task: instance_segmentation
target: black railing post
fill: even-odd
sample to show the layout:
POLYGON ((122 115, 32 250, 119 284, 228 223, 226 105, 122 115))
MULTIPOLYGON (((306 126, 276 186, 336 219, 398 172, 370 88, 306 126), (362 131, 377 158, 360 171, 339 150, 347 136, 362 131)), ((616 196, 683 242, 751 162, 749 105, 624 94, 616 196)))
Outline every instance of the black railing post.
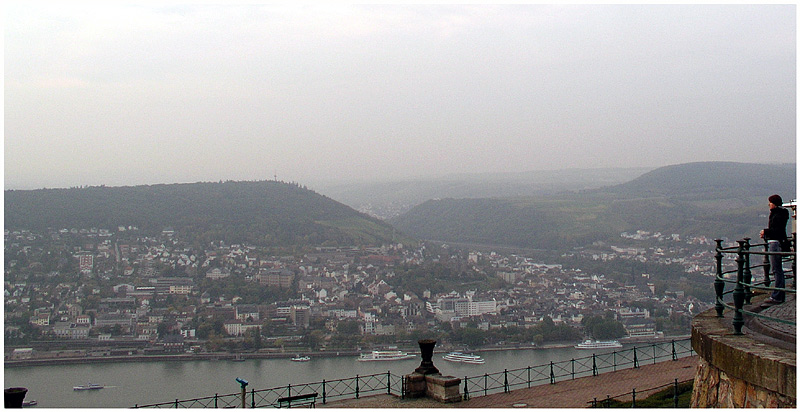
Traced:
POLYGON ((632 403, 631 407, 634 408, 636 408, 636 392, 635 388, 633 388, 632 393, 632 403))
POLYGON ((391 371, 387 371, 387 394, 390 394, 391 396, 391 371))
POLYGON ((356 375, 355 380, 356 386, 355 391, 356 399, 359 399, 359 389, 360 391, 359 384, 359 375, 356 375))
POLYGON ((716 253, 715 257, 716 263, 716 275, 714 283, 714 287, 716 295, 715 309, 718 317, 723 317, 724 308, 723 301, 723 297, 725 285, 723 278, 723 268, 722 261, 723 257, 722 248, 722 239, 716 239, 716 253))
POLYGON ((677 360, 677 355, 675 347, 675 343, 674 338, 671 342, 672 352, 672 361, 677 360))
POLYGON ((595 397, 592 402, 593 407, 596 408, 597 406, 597 398, 595 397))
POLYGON ((573 357, 571 360, 571 377, 573 381, 575 378, 575 361, 573 357))
POLYGON ((555 377, 554 372, 553 363, 554 362, 550 361, 550 382, 551 384, 555 384, 555 377))
POLYGON ((253 389, 251 389, 251 408, 255 409, 256 408, 255 399, 255 390, 253 389))
POLYGON ((678 380, 677 377, 674 381, 674 394, 673 398, 674 402, 674 407, 677 408, 678 408, 678 380))
POLYGON ((485 373, 484 378, 484 395, 485 397, 488 393, 488 374, 485 373))
POLYGON ((531 386, 531 369, 530 364, 527 368, 527 387, 530 388, 531 386))
POLYGON ((214 400, 214 408, 218 408, 218 393, 215 393, 214 400))
MULTIPOLYGON (((764 263, 763 265, 764 269, 764 284, 767 288, 771 285, 771 281, 770 277, 771 267, 769 256, 768 254, 765 254, 763 259, 764 263)), ((768 242, 765 242, 764 247, 764 251, 768 253, 769 249, 768 242)))
POLYGON ((744 240, 736 241, 739 245, 736 258, 737 268, 737 274, 736 285, 733 294, 733 299, 735 310, 732 323, 734 328, 734 335, 742 335, 741 330, 744 324, 744 322, 742 310, 744 305, 745 295, 743 282, 744 266, 745 261, 744 252, 744 240))
POLYGON ((636 347, 634 345, 633 350, 633 364, 634 362, 633 368, 639 368, 639 366, 636 347))
POLYGON ((325 404, 326 404, 326 381, 327 380, 323 379, 322 384, 322 403, 325 404))
POLYGON ((179 401, 177 398, 174 403, 175 409, 178 409, 179 401))
POLYGON ((613 351, 612 354, 612 363, 613 371, 616 371, 616 365, 617 367, 616 360, 616 351, 613 351))
POLYGON ((745 303, 749 305, 751 303, 751 299, 752 295, 751 290, 752 277, 750 261, 750 238, 747 237, 743 239, 745 242, 744 246, 745 252, 745 260, 743 278, 745 290, 745 303))
POLYGON ((592 357, 592 376, 597 376, 598 371, 597 369, 596 360, 596 356, 593 352, 592 357))
POLYGON ((653 364, 656 364, 656 345, 654 344, 652 345, 653 351, 653 364))
POLYGON ((464 392, 463 399, 468 401, 469 397, 468 382, 468 378, 469 377, 465 376, 464 381, 464 392))
POLYGON ((508 382, 507 369, 504 369, 504 393, 508 393, 509 391, 509 386, 508 382))

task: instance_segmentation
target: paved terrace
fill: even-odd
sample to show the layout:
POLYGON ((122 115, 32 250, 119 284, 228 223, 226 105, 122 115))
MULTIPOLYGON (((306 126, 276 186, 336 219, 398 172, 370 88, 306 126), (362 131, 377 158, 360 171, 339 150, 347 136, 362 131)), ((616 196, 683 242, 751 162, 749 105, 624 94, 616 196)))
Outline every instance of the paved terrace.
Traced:
POLYGON ((613 396, 629 392, 636 387, 637 399, 642 399, 648 395, 640 390, 671 384, 676 379, 683 381, 693 379, 696 371, 697 357, 693 356, 672 361, 666 361, 655 364, 644 365, 637 369, 629 369, 604 373, 594 376, 561 381, 553 385, 548 384, 513 390, 508 393, 500 393, 473 397, 467 401, 445 404, 427 398, 415 399, 402 399, 396 396, 386 394, 332 402, 325 404, 317 403, 318 408, 507 408, 515 407, 538 408, 583 408, 589 406, 588 402, 594 398, 603 399, 608 395, 613 396))
MULTIPOLYGON (((791 325, 771 320, 745 316, 745 326, 744 333, 750 335, 754 340, 793 351, 796 349, 796 325, 791 325)), ((760 291, 756 291, 757 296, 752 299, 753 304, 745 309, 770 317, 790 321, 796 323, 796 294, 792 293, 787 293, 786 300, 783 304, 773 306, 766 309, 761 309, 758 305, 769 295, 760 291)))

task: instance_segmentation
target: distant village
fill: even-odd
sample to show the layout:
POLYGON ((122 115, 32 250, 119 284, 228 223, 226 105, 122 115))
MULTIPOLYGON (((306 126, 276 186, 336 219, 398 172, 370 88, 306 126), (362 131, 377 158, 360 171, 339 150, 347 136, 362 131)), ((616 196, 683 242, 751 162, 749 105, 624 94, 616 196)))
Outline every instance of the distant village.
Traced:
MULTIPOLYGON (((24 230, 5 230, 4 312, 6 360, 54 356, 48 349, 73 350, 74 354, 111 353, 105 346, 129 346, 128 353, 193 353, 226 350, 250 350, 254 351, 366 349, 371 346, 412 342, 433 332, 442 333, 465 328, 487 332, 472 346, 545 344, 540 337, 522 342, 519 334, 498 332, 526 330, 545 322, 579 328, 585 315, 610 316, 624 325, 626 339, 647 339, 688 334, 691 316, 710 307, 712 302, 687 295, 679 282, 659 291, 646 272, 635 275, 641 280, 627 285, 611 279, 606 274, 513 254, 422 243, 414 247, 398 244, 375 247, 319 247, 295 253, 266 251, 252 245, 212 242, 200 249, 183 241, 169 227, 157 236, 143 236, 136 227, 119 227, 115 229, 64 229, 41 233, 24 230), (398 268, 422 267, 433 263, 454 267, 473 278, 492 279, 438 292, 396 286, 398 268), (29 348, 38 341, 37 351, 29 348)), ((560 260, 579 259, 595 262, 629 261, 681 265, 686 276, 707 278, 709 291, 713 282, 713 241, 639 231, 619 234, 626 246, 600 244, 563 254, 560 260)))

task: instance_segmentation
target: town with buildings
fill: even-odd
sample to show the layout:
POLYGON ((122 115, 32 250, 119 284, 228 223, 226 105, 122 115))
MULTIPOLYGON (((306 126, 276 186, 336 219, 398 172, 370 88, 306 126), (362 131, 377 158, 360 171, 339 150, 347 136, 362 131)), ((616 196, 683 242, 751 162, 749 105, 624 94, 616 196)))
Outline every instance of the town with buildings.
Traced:
POLYGON ((598 244, 564 253, 549 261, 524 255, 422 242, 414 246, 396 244, 377 247, 319 247, 301 251, 267 251, 251 245, 214 242, 200 247, 184 242, 168 227, 158 236, 143 236, 135 226, 110 229, 64 229, 41 233, 24 230, 5 230, 4 308, 6 360, 59 356, 72 349, 74 354, 105 353, 102 348, 121 341, 129 354, 197 353, 213 351, 279 351, 288 347, 309 350, 352 350, 406 342, 435 333, 445 337, 457 330, 481 331, 471 340, 453 337, 451 344, 482 346, 547 344, 548 336, 521 333, 544 323, 570 326, 581 332, 581 321, 587 316, 611 316, 625 327, 625 339, 651 339, 688 334, 691 317, 711 306, 711 301, 683 288, 693 278, 706 285, 710 294, 713 275, 713 241, 642 231, 620 234, 620 245, 598 244), (625 282, 591 266, 591 261, 625 267, 638 263, 651 268, 666 266, 680 269, 680 281, 659 283, 651 273, 633 273, 625 282), (436 282, 409 278, 423 271, 435 271, 436 282), (29 349, 36 341, 61 350, 57 356, 45 349, 29 349), (589 262, 585 269, 564 262, 589 262))

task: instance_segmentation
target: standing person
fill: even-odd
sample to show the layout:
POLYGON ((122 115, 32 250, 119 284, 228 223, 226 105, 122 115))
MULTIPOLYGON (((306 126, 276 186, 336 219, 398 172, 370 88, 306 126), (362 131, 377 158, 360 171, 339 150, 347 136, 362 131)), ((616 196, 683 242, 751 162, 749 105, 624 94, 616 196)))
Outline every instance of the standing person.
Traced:
MULTIPOLYGON (((761 237, 768 242, 768 252, 782 252, 782 243, 787 241, 786 226, 789 218, 789 214, 788 210, 782 207, 782 198, 776 194, 768 197, 770 213, 768 220, 768 228, 761 231, 761 237)), ((775 282, 774 287, 783 289, 785 286, 785 280, 781 255, 769 255, 770 264, 775 282)), ((784 302, 785 296, 785 291, 774 290, 770 297, 762 303, 761 307, 767 307, 784 302)))

